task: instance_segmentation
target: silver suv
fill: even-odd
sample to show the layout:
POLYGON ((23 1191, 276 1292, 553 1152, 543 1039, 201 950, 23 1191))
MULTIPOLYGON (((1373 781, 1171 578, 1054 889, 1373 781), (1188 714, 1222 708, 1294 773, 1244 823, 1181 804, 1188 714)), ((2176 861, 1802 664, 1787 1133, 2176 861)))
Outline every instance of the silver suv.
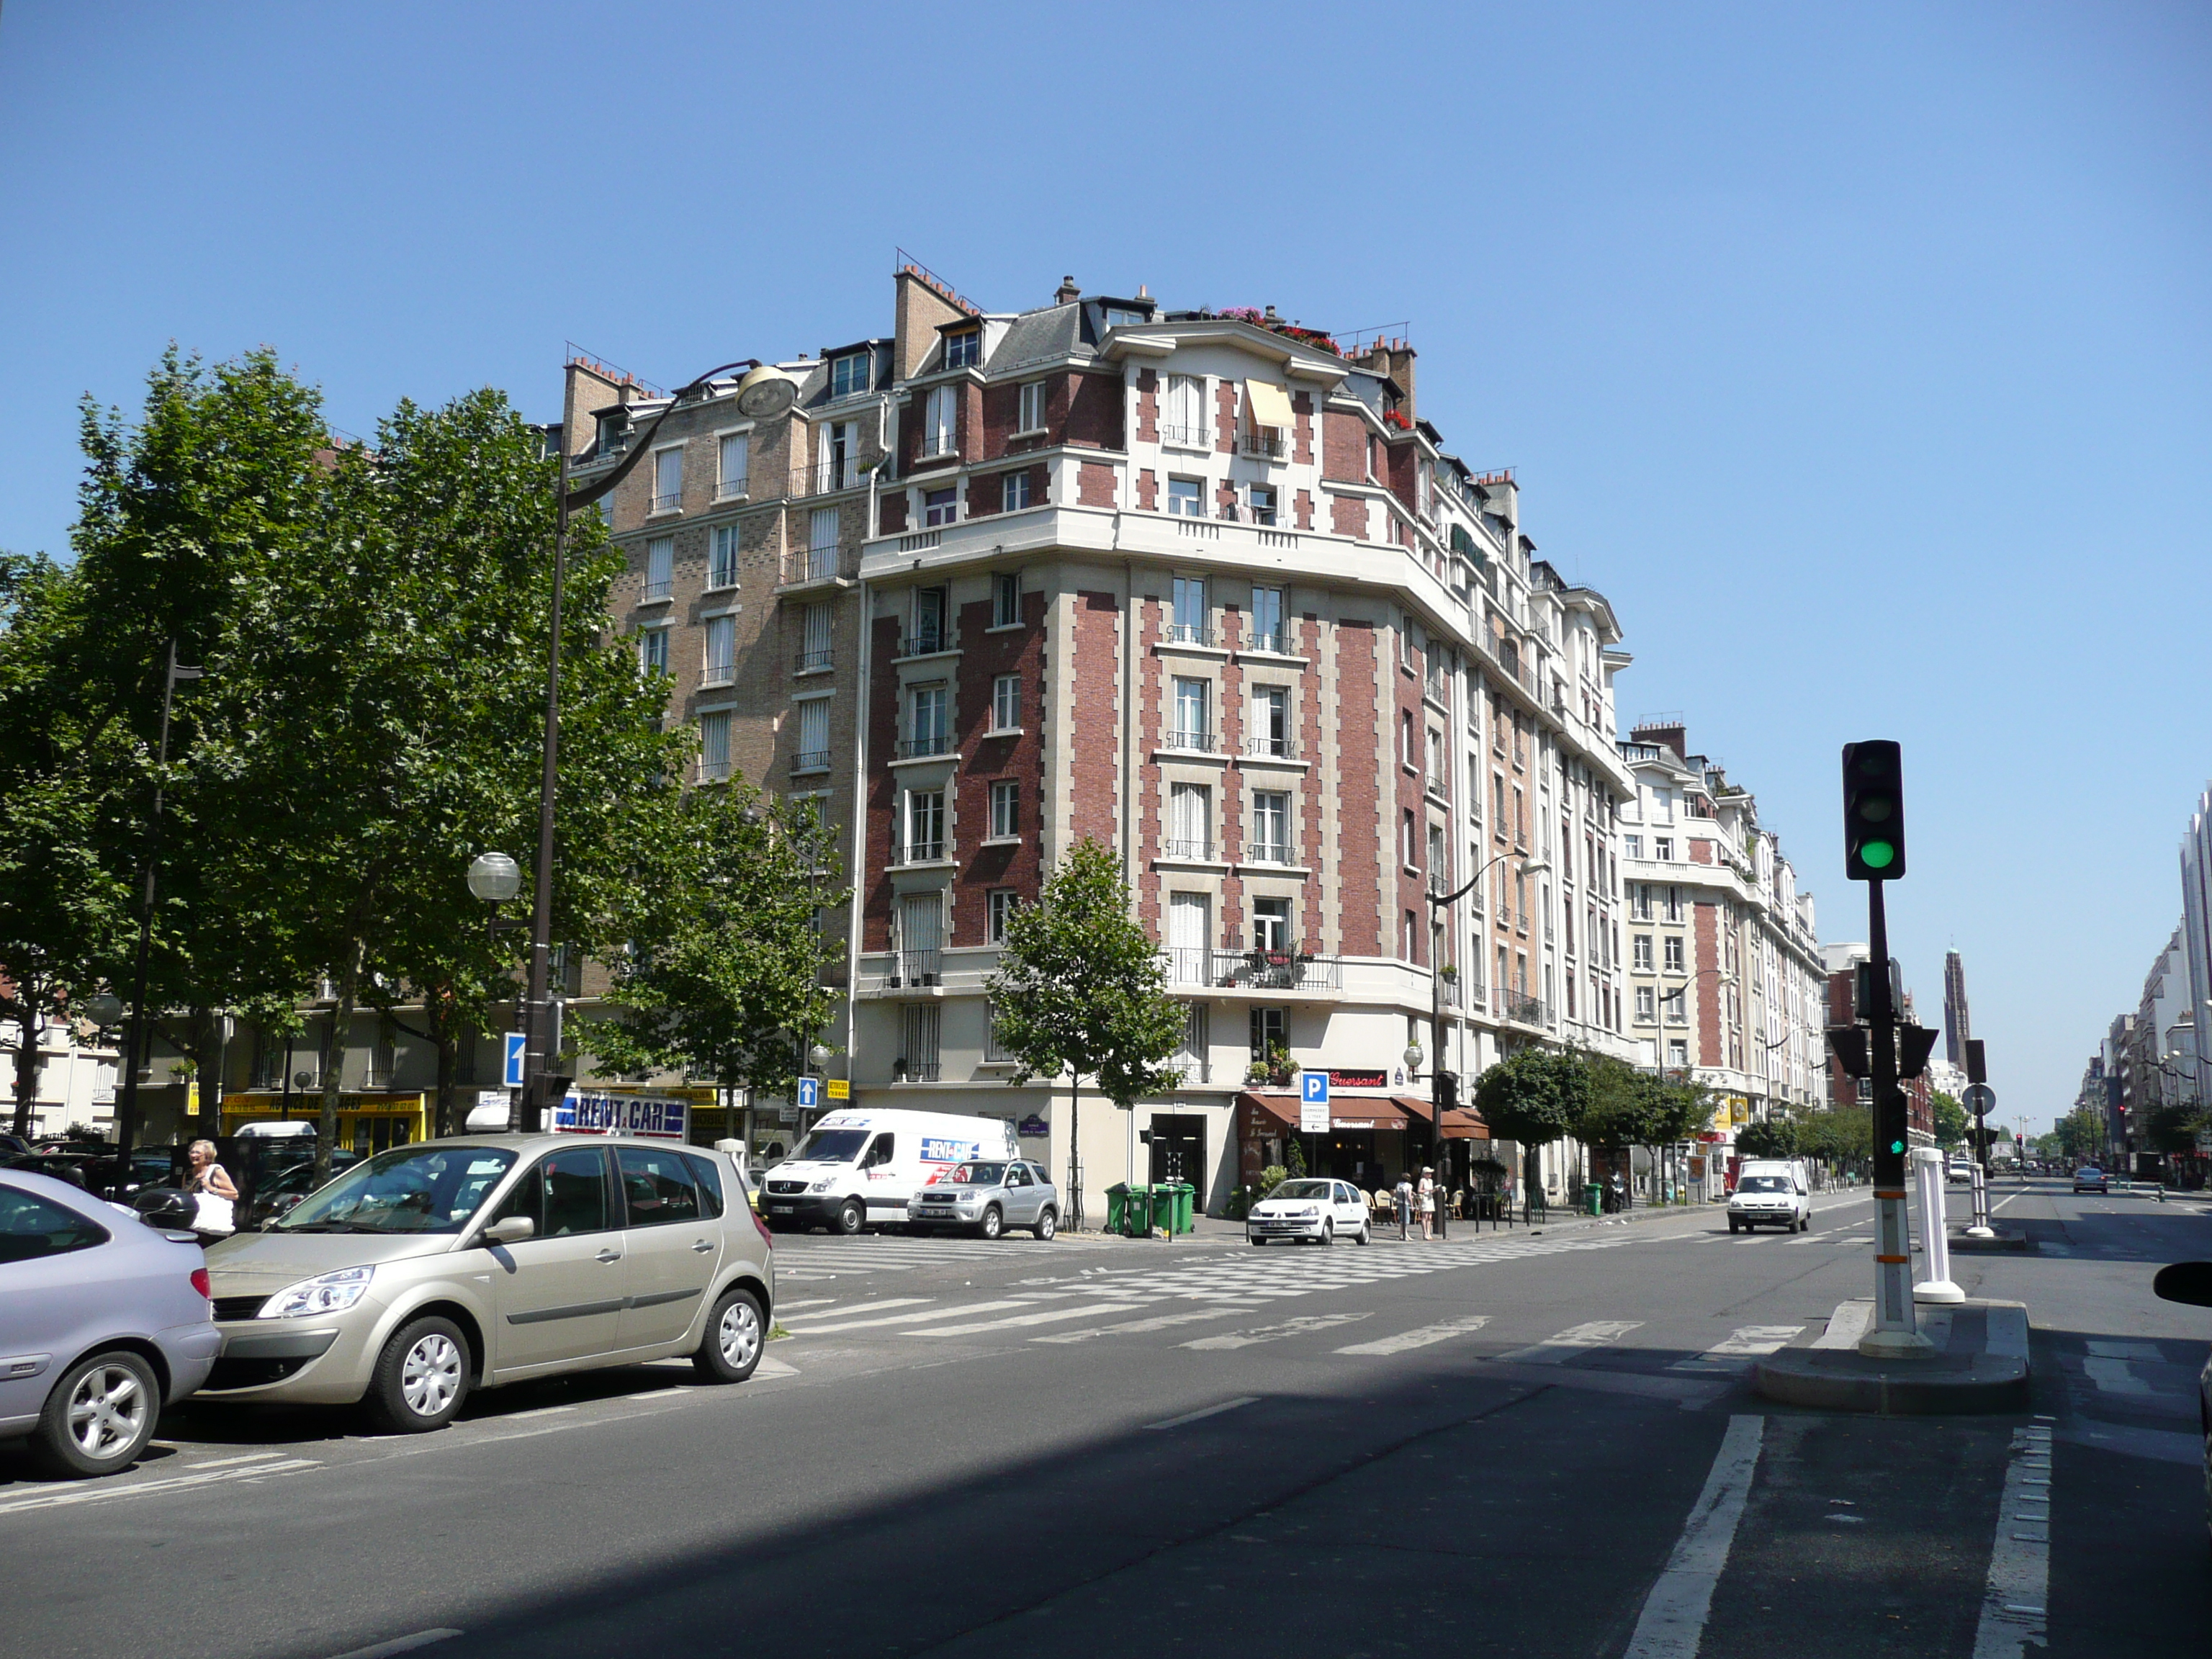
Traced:
POLYGON ((963 1163, 915 1193, 907 1205, 908 1226, 917 1231, 956 1226, 995 1240, 1008 1228, 1027 1227, 1040 1242, 1055 1237, 1060 1207, 1057 1190, 1042 1166, 1022 1160, 983 1160, 963 1163))
POLYGON ((453 1419, 471 1389, 606 1365, 688 1355, 708 1381, 741 1382, 757 1367, 774 1303, 773 1249, 732 1164, 719 1153, 653 1140, 538 1134, 434 1140, 393 1149, 356 1166, 302 1200, 268 1231, 237 1235, 209 1249, 215 1317, 226 1341, 204 1397, 337 1404, 363 1401, 381 1426, 398 1432, 433 1430, 453 1419))

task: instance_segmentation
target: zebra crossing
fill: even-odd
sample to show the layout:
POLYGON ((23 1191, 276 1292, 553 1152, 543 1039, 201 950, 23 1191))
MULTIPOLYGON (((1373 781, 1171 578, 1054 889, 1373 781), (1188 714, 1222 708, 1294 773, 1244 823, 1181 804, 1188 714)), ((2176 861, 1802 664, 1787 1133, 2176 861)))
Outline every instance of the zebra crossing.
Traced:
POLYGON ((995 1241, 933 1237, 895 1237, 879 1235, 817 1239, 789 1235, 777 1242, 776 1274, 779 1281, 814 1282, 863 1273, 911 1271, 953 1263, 988 1261, 999 1265, 1019 1265, 1027 1259, 1021 1252, 1038 1252, 1040 1260, 1089 1249, 1112 1248, 1115 1240, 1087 1241, 1064 1234, 1049 1243, 1011 1237, 995 1241))

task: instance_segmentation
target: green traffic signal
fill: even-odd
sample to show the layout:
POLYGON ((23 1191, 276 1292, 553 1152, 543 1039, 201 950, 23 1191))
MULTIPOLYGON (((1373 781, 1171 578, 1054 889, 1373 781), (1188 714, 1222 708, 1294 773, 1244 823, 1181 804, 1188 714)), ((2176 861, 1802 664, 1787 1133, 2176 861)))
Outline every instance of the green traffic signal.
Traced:
POLYGON ((1906 1149, 1905 1142, 1901 1140, 1893 1140, 1890 1146, 1889 1150, 1892 1154, 1898 1155, 1903 1155, 1906 1149))
POLYGON ((1891 740, 1872 740, 1847 744, 1842 749, 1846 872, 1850 880, 1896 880, 1905 873, 1900 745, 1891 740))
POLYGON ((1858 849, 1859 860, 1871 869, 1882 870, 1891 866, 1895 857, 1895 850, 1892 843, 1878 841, 1870 841, 1861 844, 1858 849))

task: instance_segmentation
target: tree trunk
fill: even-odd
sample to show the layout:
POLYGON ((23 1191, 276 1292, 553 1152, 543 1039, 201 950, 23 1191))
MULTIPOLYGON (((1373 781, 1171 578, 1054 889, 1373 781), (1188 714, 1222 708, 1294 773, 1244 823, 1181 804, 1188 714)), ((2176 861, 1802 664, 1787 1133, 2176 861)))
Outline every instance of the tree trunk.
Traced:
POLYGON ((434 1018, 432 1025, 436 1056, 436 1074, 433 1134, 442 1139, 458 1132, 453 1118, 456 1091, 457 1044, 449 1020, 434 1018))
POLYGON ((186 1139, 201 1137, 213 1139, 220 1131, 224 1063, 223 1018, 220 1012, 197 1006, 191 1011, 195 1067, 192 1079, 198 1086, 198 1116, 187 1133, 186 1139))
POLYGON ((337 1005, 332 1015, 328 1043, 328 1056, 321 1080, 321 1097, 313 1180, 319 1186, 328 1180, 336 1139, 345 1048, 356 1005, 360 974, 360 952, 357 946, 350 946, 338 981, 337 1005))
POLYGON ((18 1038, 15 1058, 14 1133, 28 1141, 34 1111, 39 1067, 39 998, 33 994, 36 981, 27 981, 17 982, 17 999, 13 1011, 17 1024, 18 1038))

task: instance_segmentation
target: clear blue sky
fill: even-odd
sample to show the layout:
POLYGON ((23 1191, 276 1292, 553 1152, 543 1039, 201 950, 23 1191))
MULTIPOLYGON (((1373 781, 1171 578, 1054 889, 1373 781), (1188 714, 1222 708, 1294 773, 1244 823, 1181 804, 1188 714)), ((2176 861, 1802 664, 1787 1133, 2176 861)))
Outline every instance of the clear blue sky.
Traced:
POLYGON ((126 402, 167 340, 214 356, 268 342, 325 388, 335 422, 362 433, 401 395, 433 402, 488 381, 550 417, 565 339, 668 384, 733 356, 787 356, 887 328, 893 246, 902 245, 989 307, 1042 304, 1059 279, 1188 304, 1258 304, 1340 330, 1407 319, 1420 355, 1420 404, 1468 460, 1520 467, 1528 526, 1547 558, 1613 599, 1638 660, 1621 682, 1622 715, 1683 710, 1695 745, 1728 763, 1820 896, 1824 939, 1863 937, 1863 895, 1840 879, 1838 745, 1878 734, 1907 745, 1911 877, 1894 891, 1893 939, 1924 1006, 1940 1006, 1942 951, 1959 946, 2005 1111, 2048 1120, 2114 1012, 2130 1008, 2179 911, 2176 844, 2207 772, 2206 603, 2212 569, 2212 11, 2199 4, 982 8, 523 5, 186 6, 8 0, 0 19, 1 547, 65 550, 79 396, 126 402))

